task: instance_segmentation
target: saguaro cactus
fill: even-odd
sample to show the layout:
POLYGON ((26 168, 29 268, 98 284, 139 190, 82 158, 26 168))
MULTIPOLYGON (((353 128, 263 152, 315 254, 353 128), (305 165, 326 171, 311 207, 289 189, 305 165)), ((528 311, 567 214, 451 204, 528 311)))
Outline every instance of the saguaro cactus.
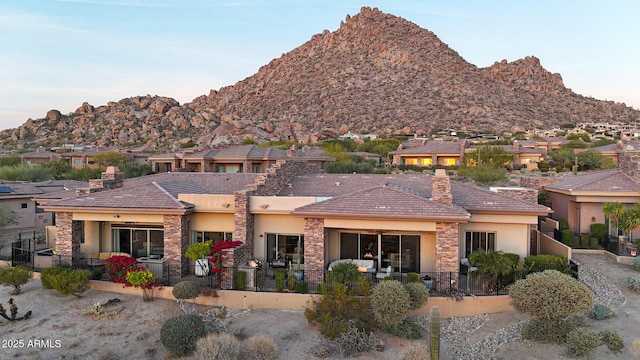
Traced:
POLYGON ((430 313, 430 356, 431 360, 439 360, 440 333, 440 314, 438 306, 432 306, 430 313))

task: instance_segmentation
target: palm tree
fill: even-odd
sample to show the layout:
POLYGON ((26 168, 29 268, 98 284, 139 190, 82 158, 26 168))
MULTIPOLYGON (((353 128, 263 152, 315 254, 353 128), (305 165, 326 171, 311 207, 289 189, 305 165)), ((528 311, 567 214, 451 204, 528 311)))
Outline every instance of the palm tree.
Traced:
POLYGON ((636 204, 635 208, 625 210, 625 211, 622 215, 619 220, 619 225, 620 229, 626 233, 629 237, 629 241, 632 241, 632 231, 640 227, 640 204, 636 204))
POLYGON ((515 265, 511 258, 507 256, 501 251, 486 252, 483 250, 476 250, 469 255, 469 260, 471 264, 478 267, 478 273, 488 275, 483 277, 483 290, 485 293, 488 286, 489 276, 495 276, 497 282, 501 276, 509 274, 515 265))
POLYGON ((615 224, 616 234, 618 234, 619 226, 618 222, 625 212, 625 209, 623 204, 619 202, 605 202, 603 205, 603 214, 610 220, 609 225, 609 234, 611 234, 611 230, 612 224, 615 224))

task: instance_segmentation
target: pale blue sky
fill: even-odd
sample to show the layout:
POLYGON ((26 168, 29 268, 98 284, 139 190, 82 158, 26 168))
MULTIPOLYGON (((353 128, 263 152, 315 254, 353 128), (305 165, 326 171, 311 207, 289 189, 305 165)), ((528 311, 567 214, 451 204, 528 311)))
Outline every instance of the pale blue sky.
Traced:
POLYGON ((325 1, 189 0, 2 0, 0 4, 0 129, 17 127, 29 118, 43 118, 49 109, 57 109, 64 113, 72 112, 85 101, 95 106, 137 95, 160 95, 174 98, 182 104, 215 89, 236 83, 256 73, 260 67, 301 45, 323 30, 335 31, 346 16, 357 14, 362 6, 377 7, 382 11, 404 18, 434 33, 467 61, 479 67, 485 67, 503 59, 510 61, 532 55, 538 57, 547 70, 562 75, 565 86, 580 94, 603 100, 615 100, 640 109, 640 20, 640 0, 536 0, 475 1, 449 0, 325 1))

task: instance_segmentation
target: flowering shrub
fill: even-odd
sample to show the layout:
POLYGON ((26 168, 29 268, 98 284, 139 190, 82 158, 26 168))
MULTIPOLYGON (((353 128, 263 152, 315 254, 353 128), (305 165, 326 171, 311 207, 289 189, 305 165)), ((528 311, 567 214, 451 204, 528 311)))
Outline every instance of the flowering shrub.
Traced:
POLYGON ((222 241, 215 244, 211 249, 210 254, 212 257, 209 261, 212 265, 212 271, 216 279, 215 288, 219 287, 223 280, 222 273, 224 272, 223 265, 223 250, 228 249, 232 249, 238 247, 244 243, 240 241, 222 241))
POLYGON ((131 286, 149 289, 155 286, 157 282, 155 275, 149 269, 140 268, 140 269, 128 272, 126 275, 126 280, 131 286))
POLYGON ((136 259, 132 257, 119 255, 117 256, 113 256, 105 260, 105 271, 112 281, 116 283, 127 283, 126 277, 129 272, 141 269, 136 259))

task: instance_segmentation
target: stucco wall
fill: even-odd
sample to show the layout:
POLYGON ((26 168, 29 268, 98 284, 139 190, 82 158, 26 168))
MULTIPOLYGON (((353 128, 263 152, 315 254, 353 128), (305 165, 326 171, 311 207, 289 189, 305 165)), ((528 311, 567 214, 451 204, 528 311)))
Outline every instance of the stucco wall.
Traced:
POLYGON ((190 230, 205 231, 234 232, 235 228, 233 213, 194 213, 188 216, 190 223, 190 230))
POLYGON ((276 214, 259 214, 255 216, 254 237, 255 241, 254 250, 254 255, 260 259, 266 259, 266 233, 289 234, 304 234, 304 218, 297 218, 292 215, 276 214))
POLYGON ((460 251, 461 257, 465 252, 466 247, 465 240, 465 231, 496 232, 496 250, 508 253, 514 253, 520 255, 521 259, 529 255, 529 241, 530 237, 529 224, 511 224, 489 223, 472 222, 460 225, 460 251))

